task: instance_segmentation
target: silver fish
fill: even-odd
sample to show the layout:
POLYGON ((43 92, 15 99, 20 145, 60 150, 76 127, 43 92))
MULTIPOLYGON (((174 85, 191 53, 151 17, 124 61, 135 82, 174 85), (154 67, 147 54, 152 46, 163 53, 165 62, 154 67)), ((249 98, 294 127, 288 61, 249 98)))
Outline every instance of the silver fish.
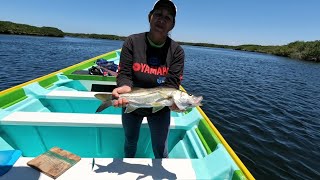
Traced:
MULTIPOLYGON (((129 101, 126 107, 125 113, 129 113, 139 108, 152 108, 152 112, 154 113, 160 110, 166 106, 171 106, 174 104, 182 111, 186 110, 192 107, 201 106, 202 96, 197 97, 192 95, 190 95, 185 92, 172 88, 160 87, 155 88, 133 88, 131 92, 127 93, 120 94, 118 98, 124 98, 129 101)), ((113 105, 113 98, 111 93, 98 93, 94 96, 101 100, 102 103, 95 112, 100 112, 109 107, 113 105)))

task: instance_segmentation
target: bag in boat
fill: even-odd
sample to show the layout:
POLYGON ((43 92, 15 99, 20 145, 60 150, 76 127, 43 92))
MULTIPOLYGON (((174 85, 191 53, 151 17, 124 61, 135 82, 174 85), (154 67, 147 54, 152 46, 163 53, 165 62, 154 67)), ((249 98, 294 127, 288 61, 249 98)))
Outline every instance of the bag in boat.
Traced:
POLYGON ((107 61, 103 59, 100 59, 96 61, 96 63, 97 65, 112 71, 115 72, 117 72, 118 68, 118 65, 113 62, 115 61, 107 61))
POLYGON ((90 75, 103 75, 103 72, 101 68, 94 66, 92 66, 92 67, 88 69, 90 75))

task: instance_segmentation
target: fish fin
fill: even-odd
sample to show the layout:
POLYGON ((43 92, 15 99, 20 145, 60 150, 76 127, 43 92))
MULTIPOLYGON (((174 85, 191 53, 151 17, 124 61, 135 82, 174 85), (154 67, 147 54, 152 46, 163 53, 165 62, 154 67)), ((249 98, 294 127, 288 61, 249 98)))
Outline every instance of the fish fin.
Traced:
POLYGON ((137 109, 138 109, 138 108, 134 106, 128 105, 125 110, 125 113, 130 113, 137 109))
POLYGON ((99 112, 100 112, 112 105, 113 105, 111 100, 107 101, 105 101, 97 108, 96 113, 99 112))
POLYGON ((163 106, 156 106, 158 107, 153 107, 152 109, 152 113, 155 113, 159 111, 165 107, 163 106))
POLYGON ((94 95, 96 98, 102 101, 109 101, 113 99, 112 96, 111 92, 110 94, 104 93, 98 93, 94 95))
POLYGON ((179 103, 181 102, 177 100, 174 100, 174 104, 178 107, 179 110, 185 110, 185 107, 179 103))
POLYGON ((156 102, 152 102, 151 105, 153 108, 156 107, 164 107, 164 104, 163 103, 159 103, 162 101, 157 102, 156 100, 156 102))

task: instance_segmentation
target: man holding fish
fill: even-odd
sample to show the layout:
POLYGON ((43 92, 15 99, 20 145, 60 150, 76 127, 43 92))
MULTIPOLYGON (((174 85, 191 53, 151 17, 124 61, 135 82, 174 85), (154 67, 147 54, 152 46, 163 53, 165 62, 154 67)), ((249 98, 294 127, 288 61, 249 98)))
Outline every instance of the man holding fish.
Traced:
POLYGON ((201 97, 195 97, 178 90, 183 76, 184 60, 185 56, 182 47, 168 36, 169 31, 171 31, 175 25, 175 18, 177 10, 173 2, 168 0, 158 0, 148 15, 150 26, 149 32, 131 35, 126 40, 123 45, 120 58, 119 71, 117 78, 117 88, 114 89, 111 96, 99 94, 95 96, 104 102, 97 111, 101 111, 111 105, 118 107, 123 107, 122 122, 125 134, 125 142, 124 149, 126 158, 134 158, 136 152, 140 129, 143 118, 147 117, 149 127, 151 134, 152 146, 155 158, 168 158, 168 149, 167 144, 170 122, 170 109, 174 111, 184 111, 188 108, 200 105, 201 97))

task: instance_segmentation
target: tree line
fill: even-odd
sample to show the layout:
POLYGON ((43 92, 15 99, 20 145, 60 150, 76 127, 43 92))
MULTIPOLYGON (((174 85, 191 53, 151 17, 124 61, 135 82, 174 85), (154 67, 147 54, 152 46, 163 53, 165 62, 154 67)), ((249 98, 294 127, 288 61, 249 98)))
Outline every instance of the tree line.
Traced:
MULTIPOLYGON (((291 58, 304 60, 311 61, 320 62, 320 39, 315 41, 310 41, 306 42, 302 41, 297 41, 290 43, 286 45, 278 46, 272 46, 252 45, 241 45, 237 46, 223 45, 204 43, 179 42, 180 44, 185 45, 197 46, 219 48, 224 48, 238 50, 254 52, 264 53, 287 57, 291 58)), ((73 37, 86 38, 105 39, 114 40, 125 40, 126 36, 122 36, 103 34, 94 34, 74 33, 70 33, 64 32, 58 28, 50 27, 37 27, 24 24, 20 24, 7 21, 0 21, 0 34, 7 34, 30 35, 43 36, 62 37, 69 36, 73 37)))
POLYGON ((57 28, 51 27, 38 27, 32 26, 25 24, 19 24, 7 21, 0 21, 0 34, 8 34, 27 35, 43 36, 60 37, 64 37, 64 32, 57 28))
POLYGON ((105 34, 93 34, 77 33, 64 33, 66 37, 67 36, 73 37, 86 38, 102 39, 115 40, 124 40, 127 38, 124 36, 111 35, 105 34))
POLYGON ((179 42, 182 44, 196 46, 208 47, 219 48, 224 48, 236 50, 255 52, 264 53, 280 56, 286 57, 303 60, 309 61, 320 62, 320 40, 315 40, 317 41, 310 41, 306 42, 302 41, 297 41, 290 43, 286 45, 278 46, 273 46, 251 45, 242 45, 236 46, 222 45, 203 43, 197 43, 179 42))

